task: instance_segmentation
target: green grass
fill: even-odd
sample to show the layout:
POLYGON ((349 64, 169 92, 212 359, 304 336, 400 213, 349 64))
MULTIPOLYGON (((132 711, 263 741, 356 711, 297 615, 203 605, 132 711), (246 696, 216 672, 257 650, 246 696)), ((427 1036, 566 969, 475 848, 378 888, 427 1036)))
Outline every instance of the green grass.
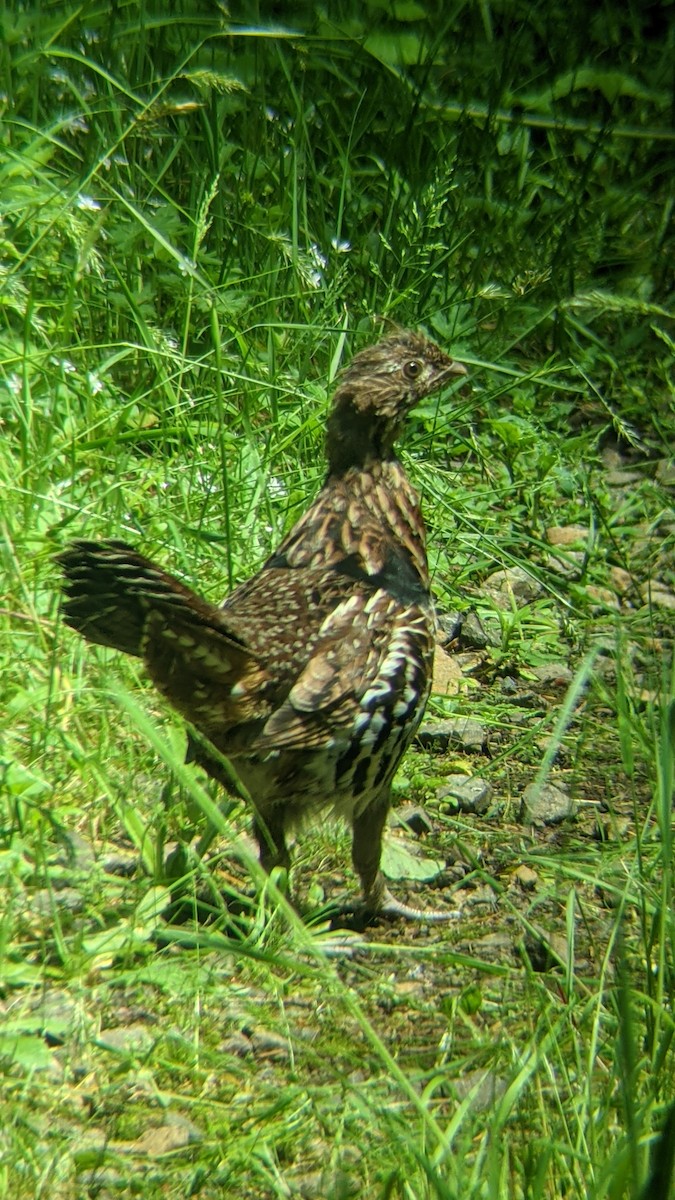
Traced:
MULTIPOLYGON (((345 3, 273 12, 176 4, 17 4, 0 13, 0 898, 0 1197, 351 1197, 386 1200, 578 1200, 662 1199, 664 1181, 649 1190, 650 1158, 675 1098, 673 861, 672 374, 671 29, 656 6, 525 5, 345 3), (397 779, 397 795, 424 803, 434 824, 421 849, 449 865, 435 885, 462 907, 463 921, 443 929, 373 928, 337 953, 325 927, 303 924, 246 851, 247 814, 183 763, 185 734, 130 661, 85 646, 60 625, 54 553, 73 535, 125 537, 217 600, 259 564, 321 485, 324 418, 330 383, 348 351, 378 336, 382 320, 423 327, 469 366, 471 387, 445 394, 413 415, 402 452, 425 501, 436 598, 442 611, 476 609, 490 637, 482 650, 462 648, 459 692, 432 698, 431 715, 475 717, 486 728, 487 754, 410 752, 397 779), (548 780, 568 787, 578 811, 563 827, 528 828, 519 819, 523 786, 548 780), (459 771, 488 779, 494 798, 485 817, 465 815, 436 795, 446 776, 459 771), (167 921, 169 852, 188 904, 209 895, 212 923, 167 921), (526 568, 532 592, 506 604, 485 581, 501 568, 526 568), (202 865, 185 849, 212 818, 220 832, 202 865), (254 880, 256 899, 235 919, 222 898, 254 880), (552 545, 549 530, 576 524, 585 532, 573 547, 552 545), (536 670, 555 663, 571 670, 570 682, 541 684, 536 670)), ((292 883, 308 913, 346 886, 346 833, 319 826, 299 840, 292 883)))

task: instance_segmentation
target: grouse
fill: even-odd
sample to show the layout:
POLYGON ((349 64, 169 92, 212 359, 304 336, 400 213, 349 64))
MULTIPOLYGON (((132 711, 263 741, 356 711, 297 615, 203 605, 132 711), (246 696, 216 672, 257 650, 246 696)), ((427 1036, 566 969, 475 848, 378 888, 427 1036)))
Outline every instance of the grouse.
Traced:
POLYGON ((407 907, 389 895, 380 868, 381 846, 394 773, 421 720, 430 690, 436 626, 430 588, 425 529, 418 497, 393 449, 405 415, 420 401, 467 370, 419 332, 399 331, 355 355, 339 379, 327 424, 328 473, 320 493, 257 574, 237 587, 219 607, 208 602, 122 541, 74 541, 57 558, 65 575, 63 612, 66 623, 91 642, 140 657, 155 687, 198 733, 197 756, 211 775, 232 788, 220 756, 227 758, 253 801, 255 832, 264 868, 288 864, 287 832, 325 808, 352 824, 352 863, 360 879, 365 912, 438 919, 441 915, 407 907))

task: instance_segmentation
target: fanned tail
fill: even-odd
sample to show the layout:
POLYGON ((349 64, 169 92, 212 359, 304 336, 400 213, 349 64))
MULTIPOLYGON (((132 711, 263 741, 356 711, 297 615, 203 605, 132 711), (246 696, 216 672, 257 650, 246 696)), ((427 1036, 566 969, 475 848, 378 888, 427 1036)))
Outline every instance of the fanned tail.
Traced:
POLYGON ((144 656, 144 642, 148 620, 155 615, 163 614, 167 625, 187 625, 196 629, 201 626, 216 630, 241 645, 231 628, 226 627, 219 608, 205 602, 191 590, 122 541, 110 540, 99 542, 77 540, 55 558, 66 576, 63 611, 66 623, 89 641, 140 657, 144 656))

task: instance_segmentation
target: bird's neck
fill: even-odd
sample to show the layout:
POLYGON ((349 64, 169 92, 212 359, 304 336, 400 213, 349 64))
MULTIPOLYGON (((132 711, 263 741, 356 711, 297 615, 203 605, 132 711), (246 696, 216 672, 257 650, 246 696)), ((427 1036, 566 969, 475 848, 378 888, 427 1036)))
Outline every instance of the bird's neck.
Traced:
POLYGON ((334 406, 327 423, 326 452, 328 463, 329 477, 342 475, 352 468, 366 470, 371 464, 395 458, 393 447, 395 437, 398 431, 398 424, 394 419, 388 420, 381 415, 375 417, 370 410, 362 411, 352 406, 343 404, 334 406))

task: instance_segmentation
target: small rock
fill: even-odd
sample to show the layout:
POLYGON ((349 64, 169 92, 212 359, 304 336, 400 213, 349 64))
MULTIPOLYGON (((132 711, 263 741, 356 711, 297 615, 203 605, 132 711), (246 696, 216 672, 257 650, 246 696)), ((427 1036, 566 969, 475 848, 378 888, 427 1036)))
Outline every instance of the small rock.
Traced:
POLYGON ((134 1023, 127 1026, 121 1026, 101 1030, 98 1040, 100 1044, 106 1048, 128 1053, 137 1053, 149 1051, 158 1036, 146 1024, 134 1023))
POLYGON ((614 587, 617 593, 623 595, 633 589, 634 583, 631 573, 620 567, 616 566, 612 566, 610 570, 610 576, 614 587))
POLYGON ((459 638, 461 646, 472 649, 484 649, 489 646, 494 647, 500 646, 502 641, 501 630, 497 619, 488 617, 480 618, 476 612, 468 612, 462 622, 459 638))
POLYGON ((272 1031, 262 1028, 251 1031, 250 1039, 252 1047, 255 1054, 277 1059, 290 1057, 290 1046, 288 1040, 272 1031))
POLYGON ((546 663, 534 668, 534 673, 539 682, 546 685, 567 686, 572 681, 573 673, 569 667, 563 663, 546 663))
POLYGON ((57 909, 72 913, 79 913, 84 906, 83 897, 77 889, 70 887, 65 887, 58 889, 39 889, 33 894, 32 901, 33 912, 44 917, 52 916, 57 909))
POLYGON ((442 635, 441 640, 443 642, 454 641, 460 634, 463 628, 464 620, 463 614, 457 611, 442 613, 437 613, 439 629, 442 635))
POLYGON ((534 870, 522 863, 513 873, 513 880, 525 891, 531 891, 535 888, 538 881, 538 875, 534 870))
POLYGON ((656 581, 650 584, 645 584, 641 586, 640 590, 644 600, 649 604, 670 609, 675 609, 675 595, 666 588, 662 583, 656 581))
POLYGON ((432 690, 436 695, 454 695, 459 691, 463 676, 462 670, 456 656, 448 654, 440 645, 436 645, 435 649, 433 669, 432 690))
POLYGON ((446 784, 437 791, 437 799, 449 801, 461 812, 479 815, 483 815, 488 811, 492 795, 492 787, 488 782, 478 777, 470 777, 459 774, 447 776, 446 784))
POLYGON ((607 588, 589 584, 586 587, 586 595, 592 602, 592 611, 599 611, 606 608, 616 609, 620 606, 614 591, 607 588))
POLYGON ((101 857, 101 865, 105 873, 128 878, 134 877, 139 868, 139 861, 137 852, 133 850, 128 851, 122 848, 116 848, 105 851, 101 857))
POLYGON ((643 477, 640 472, 623 469, 614 469, 607 472, 605 476, 605 480, 608 486, 617 487, 621 487, 640 482, 642 482, 643 477))
POLYGON ((56 859, 57 864, 67 866, 73 871, 82 871, 90 873, 95 863, 96 854, 92 843, 75 831, 66 831, 63 836, 63 847, 56 859))
POLYGON ((568 951, 566 938, 561 934, 542 932, 534 930, 525 934, 523 947, 528 957, 533 970, 539 974, 560 968, 560 962, 566 962, 568 951))
POLYGON ((525 788, 522 799, 520 815, 521 822, 527 824, 556 824, 574 815, 576 808, 574 801, 564 789, 555 785, 546 783, 540 786, 533 783, 525 788))
POLYGON ((222 1042, 220 1048, 221 1053, 243 1058, 253 1053, 253 1049, 251 1041, 245 1034, 238 1032, 231 1035, 222 1042))
POLYGON ((546 567, 550 570, 563 577, 572 580, 576 580, 580 578, 586 559, 585 551, 567 550, 548 554, 546 560, 546 567))
POLYGON ((407 804, 396 810, 395 816, 400 824, 407 827, 411 832, 418 836, 430 833, 433 829, 433 824, 428 814, 425 809, 418 805, 407 804))
POLYGON ((657 462, 655 475, 658 482, 664 486, 669 487, 675 487, 675 460, 662 459, 657 462))
POLYGON ((486 579, 484 585, 498 607, 506 609, 511 607, 514 599, 517 607, 521 607, 535 599, 543 592, 542 584, 522 567, 511 567, 495 572, 486 579))
POLYGON ((589 530, 585 527, 570 525, 571 526, 553 527, 549 527, 546 531, 546 536, 550 545, 559 546, 566 546, 580 542, 587 542, 589 535, 589 530))
POLYGON ((457 1099, 461 1101, 470 1098, 470 1106, 472 1110, 477 1111, 493 1109, 497 1101, 504 1095, 507 1086, 506 1081, 495 1073, 489 1070, 480 1069, 464 1072, 460 1077, 449 1082, 457 1099))
POLYGON ((184 1118, 176 1117, 168 1119, 163 1125, 150 1128, 137 1139, 129 1148, 135 1153, 140 1153, 155 1158, 186 1147, 202 1140, 203 1135, 192 1122, 184 1118))
POLYGON ((496 932, 487 934, 480 938, 472 939, 470 950, 483 960, 503 962, 508 961, 512 956, 514 947, 512 939, 507 933, 496 932))
POLYGON ((423 723, 417 734, 417 739, 423 748, 439 752, 444 752, 450 748, 468 751, 481 751, 486 742, 487 737, 485 728, 478 722, 469 718, 457 718, 442 720, 430 720, 423 723))

